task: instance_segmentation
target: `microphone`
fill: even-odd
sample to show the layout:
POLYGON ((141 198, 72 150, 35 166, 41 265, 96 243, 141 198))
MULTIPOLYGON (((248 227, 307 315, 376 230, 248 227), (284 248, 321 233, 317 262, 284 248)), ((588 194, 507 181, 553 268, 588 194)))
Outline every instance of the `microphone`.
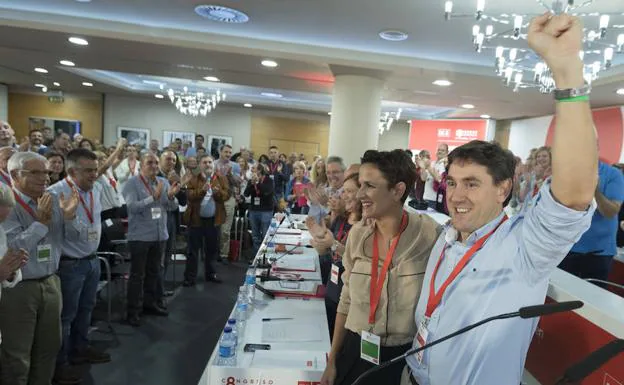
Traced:
POLYGON ((568 368, 564 373, 563 377, 558 380, 555 385, 559 385, 575 383, 579 382, 616 356, 624 351, 624 340, 620 339, 612 341, 591 353, 584 359, 568 368))
POLYGON ((488 318, 460 329, 455 332, 417 348, 412 348, 402 355, 396 357, 378 366, 372 368, 360 375, 352 385, 358 385, 367 377, 371 374, 404 360, 411 355, 434 346, 489 322, 493 321, 518 317, 525 319, 548 315, 578 309, 585 304, 581 301, 570 301, 566 302, 554 303, 524 307, 515 312, 507 313, 494 316, 488 318))
MULTIPOLYGON (((266 253, 266 246, 263 252, 262 263, 260 264, 256 263, 256 268, 266 269, 270 269, 271 265, 271 264, 267 262, 266 253)), ((277 227, 273 233, 265 243, 265 245, 267 245, 272 242, 276 235, 278 231, 277 231, 283 223, 286 218, 284 215, 281 220, 279 222, 277 227)))

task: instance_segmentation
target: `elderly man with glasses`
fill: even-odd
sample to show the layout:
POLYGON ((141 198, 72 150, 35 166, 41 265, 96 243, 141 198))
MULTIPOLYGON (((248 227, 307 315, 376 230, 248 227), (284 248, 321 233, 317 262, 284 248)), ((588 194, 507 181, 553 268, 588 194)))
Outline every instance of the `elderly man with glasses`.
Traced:
POLYGON ((22 269, 23 280, 14 288, 5 292, 0 303, 0 328, 3 332, 0 360, 1 372, 0 383, 17 385, 38 384, 49 384, 53 376, 57 354, 61 345, 61 326, 60 321, 62 300, 60 282, 56 273, 59 264, 64 234, 67 225, 75 218, 78 201, 77 193, 55 195, 53 192, 45 192, 50 180, 47 160, 41 155, 31 152, 21 152, 12 156, 8 162, 8 169, 13 183, 16 206, 2 225, 7 235, 9 249, 24 249, 30 256, 28 262, 22 269))

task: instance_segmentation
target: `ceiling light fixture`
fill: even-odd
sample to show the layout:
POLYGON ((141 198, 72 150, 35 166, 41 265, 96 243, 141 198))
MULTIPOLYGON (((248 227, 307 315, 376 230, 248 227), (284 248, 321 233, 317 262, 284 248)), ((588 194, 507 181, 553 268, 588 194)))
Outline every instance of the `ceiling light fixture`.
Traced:
POLYGON ((71 61, 67 60, 60 60, 59 62, 61 65, 73 67, 74 65, 75 67, 75 63, 71 61))
POLYGON ((266 59, 261 62, 262 66, 269 68, 274 68, 278 67, 278 63, 272 60, 270 60, 266 59))
POLYGON ((249 103, 245 103, 243 106, 243 107, 248 108, 252 108, 253 106, 253 105, 249 103))
POLYGON ((249 21, 249 16, 241 11, 231 8, 218 5, 200 5, 195 8, 195 13, 202 17, 209 19, 209 20, 226 23, 245 23, 249 21))
POLYGON ((403 110, 400 108, 395 112, 386 112, 381 115, 379 124, 378 128, 379 132, 379 135, 381 135, 385 132, 390 130, 394 122, 398 121, 400 118, 403 110))
POLYGON ((474 109, 475 107, 474 105, 470 104, 462 104, 460 107, 464 109, 474 109))
POLYGON ((49 71, 44 68, 38 67, 33 70, 36 72, 45 74, 49 71))
POLYGON ((53 84, 55 87, 59 87, 62 85, 58 82, 54 82, 53 84))
POLYGON ((160 94, 155 94, 154 97, 158 99, 164 99, 164 95, 160 94))
POLYGON ((485 119, 491 119, 491 116, 486 114, 482 114, 484 115, 480 115, 480 118, 485 119))
POLYGON ((331 116, 332 114, 331 110, 329 113, 328 111, 328 115, 331 116))
POLYGON ((41 88, 41 91, 45 93, 47 93, 48 89, 48 88, 44 86, 44 87, 41 88))
POLYGON ((92 1, 93 0, 75 0, 76 2, 83 3, 88 3, 92 1))
POLYGON ((622 89, 618 89, 616 92, 616 94, 623 96, 624 96, 624 88, 620 88, 622 89))
POLYGON ((432 84, 443 87, 447 87, 452 85, 453 84, 451 81, 443 79, 438 79, 440 80, 435 80, 432 84))
POLYGON ((203 78, 206 80, 212 82, 220 82, 220 79, 218 77, 212 76, 207 76, 203 78))
POLYGON ((69 37, 68 40, 71 43, 76 45, 85 46, 89 45, 88 41, 86 39, 78 37, 69 37))
POLYGON ((188 90, 188 87, 184 87, 182 92, 176 91, 170 88, 167 93, 171 102, 181 114, 193 116, 193 117, 204 116, 213 111, 219 103, 225 100, 226 96, 227 95, 218 90, 213 94, 201 92, 193 92, 188 90))
POLYGON ((388 41, 403 41, 408 39, 409 35, 405 32, 397 30, 384 30, 379 33, 380 38, 381 38, 388 41))
POLYGON ((93 85, 93 83, 89 82, 82 82, 82 85, 86 87, 92 87, 93 85))
POLYGON ((39 88, 47 87, 43 84, 38 83, 33 85, 36 87, 39 88))
POLYGON ((262 92, 261 95, 266 97, 277 98, 282 98, 283 96, 282 94, 270 92, 262 92))

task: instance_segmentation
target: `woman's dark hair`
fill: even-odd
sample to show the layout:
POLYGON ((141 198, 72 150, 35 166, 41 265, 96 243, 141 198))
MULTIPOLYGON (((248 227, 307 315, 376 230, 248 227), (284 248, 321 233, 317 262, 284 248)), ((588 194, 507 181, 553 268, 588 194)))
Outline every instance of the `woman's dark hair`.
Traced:
POLYGON ((269 157, 265 154, 261 154, 258 159, 258 162, 261 163, 265 163, 269 162, 269 157))
MULTIPOLYGON (((477 140, 475 140, 456 148, 449 153, 448 160, 447 173, 452 163, 466 161, 478 164, 486 167, 489 175, 493 178, 494 185, 498 185, 505 180, 513 180, 515 172, 516 161, 515 157, 511 151, 504 149, 498 144, 477 140)), ((509 202, 512 195, 512 190, 503 205, 504 208, 509 202)))
POLYGON ((61 153, 51 150, 46 153, 45 153, 44 157, 48 160, 52 158, 57 157, 61 158, 63 162, 63 169, 59 175, 58 179, 54 180, 51 179, 51 184, 63 179, 67 176, 66 169, 66 163, 65 158, 61 153))
POLYGON ((393 187, 397 184, 401 182, 405 183, 406 189, 401 199, 403 204, 414 187, 416 180, 416 168, 413 162, 404 150, 397 149, 389 152, 387 151, 367 150, 361 159, 361 164, 373 164, 379 169, 384 178, 388 181, 389 187, 393 187))

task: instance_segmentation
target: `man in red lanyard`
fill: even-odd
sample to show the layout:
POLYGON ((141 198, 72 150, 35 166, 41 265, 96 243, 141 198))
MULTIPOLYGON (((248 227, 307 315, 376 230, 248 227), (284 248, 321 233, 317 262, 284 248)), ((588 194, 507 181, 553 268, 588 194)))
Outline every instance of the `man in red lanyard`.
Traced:
POLYGON ((55 381, 61 384, 81 383, 81 376, 76 367, 69 364, 93 364, 109 362, 110 356, 91 347, 88 340, 88 332, 91 321, 92 311, 95 305, 98 284, 100 277, 100 263, 96 256, 101 234, 101 190, 93 188, 98 176, 98 165, 97 156, 90 150, 79 148, 70 151, 66 159, 66 168, 69 175, 63 180, 49 188, 57 195, 77 193, 79 201, 75 219, 67 225, 63 242, 58 274, 61 281, 63 300, 61 319, 63 343, 58 355, 55 381))
POLYGON ((12 147, 4 147, 0 149, 0 183, 3 183, 11 187, 12 183, 8 171, 8 161, 17 151, 12 147))
POLYGON ((8 248, 18 250, 23 249, 30 255, 28 262, 22 269, 23 281, 13 288, 4 291, 0 305, 0 328, 3 332, 0 359, 1 372, 0 383, 15 385, 40 384, 49 384, 54 372, 57 354, 61 345, 61 315, 62 297, 60 283, 57 272, 65 230, 70 230, 64 225, 75 218, 79 202, 77 193, 63 194, 57 195, 45 190, 50 181, 48 163, 44 157, 33 152, 20 152, 12 156, 8 163, 8 169, 11 175, 16 206, 2 225, 6 232, 8 248))
MULTIPOLYGON (((534 19, 529 28, 528 40, 531 48, 543 58, 552 72, 555 83, 556 117, 552 164, 552 179, 545 182, 531 207, 521 214, 508 219, 502 209, 510 201, 515 167, 514 155, 495 144, 476 140, 453 150, 448 157, 447 194, 446 200, 452 220, 446 227, 431 252, 415 316, 417 332, 413 346, 421 347, 466 326, 498 314, 517 311, 521 307, 544 303, 550 276, 574 244, 589 227, 596 205, 593 201, 598 172, 597 145, 588 96, 591 89, 584 81, 583 64, 578 55, 582 48, 583 27, 577 18, 565 14, 554 16, 547 14, 534 19)), ((523 374, 525 358, 538 320, 514 318, 489 324, 408 357, 409 373, 404 373, 402 384, 437 385, 459 384, 466 385, 519 384, 523 374)))

